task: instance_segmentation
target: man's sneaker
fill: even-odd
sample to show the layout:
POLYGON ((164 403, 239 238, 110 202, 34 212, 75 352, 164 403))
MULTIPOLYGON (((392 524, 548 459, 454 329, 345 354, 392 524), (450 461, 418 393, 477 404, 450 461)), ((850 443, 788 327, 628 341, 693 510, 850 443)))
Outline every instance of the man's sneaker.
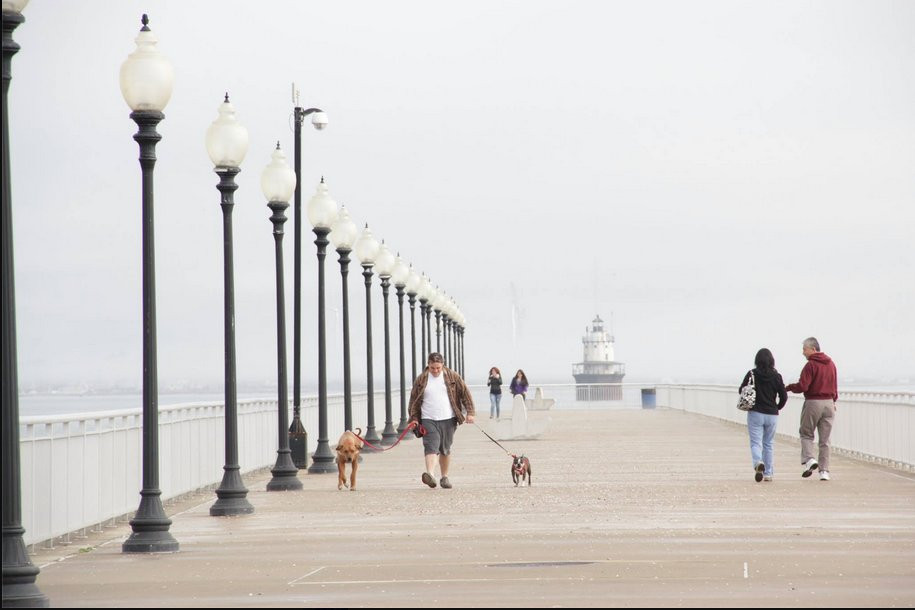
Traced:
POLYGON ((452 485, 449 480, 447 476, 443 476, 440 480, 440 484, 442 488, 448 489, 452 488, 452 485))
POLYGON ((830 477, 829 472, 824 470, 825 471, 820 471, 820 480, 823 481, 829 481, 830 477))
POLYGON ((773 476, 771 475, 766 475, 763 477, 763 481, 769 482, 773 481, 773 476))
POLYGON ((755 473, 755 481, 760 482, 763 480, 765 465, 762 461, 756 464, 755 473))
POLYGON ((422 482, 427 485, 431 488, 436 488, 437 484, 434 478, 428 472, 424 472, 421 478, 422 482))
POLYGON ((810 458, 804 465, 805 469, 801 476, 805 478, 810 477, 814 470, 816 470, 818 466, 818 462, 814 458, 810 458))

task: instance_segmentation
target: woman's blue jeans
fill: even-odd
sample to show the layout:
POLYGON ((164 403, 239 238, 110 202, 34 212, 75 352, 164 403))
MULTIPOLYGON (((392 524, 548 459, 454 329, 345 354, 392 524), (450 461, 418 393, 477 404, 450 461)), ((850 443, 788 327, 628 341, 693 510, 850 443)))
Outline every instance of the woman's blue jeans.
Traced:
POLYGON ((764 475, 772 476, 774 472, 774 450, 773 445, 779 416, 760 413, 756 411, 749 411, 747 415, 747 423, 749 435, 752 464, 754 469, 759 462, 763 462, 765 466, 764 475))
POLYGON ((490 398, 491 406, 490 417, 500 418, 500 403, 502 395, 501 393, 497 394, 493 393, 490 393, 490 398))

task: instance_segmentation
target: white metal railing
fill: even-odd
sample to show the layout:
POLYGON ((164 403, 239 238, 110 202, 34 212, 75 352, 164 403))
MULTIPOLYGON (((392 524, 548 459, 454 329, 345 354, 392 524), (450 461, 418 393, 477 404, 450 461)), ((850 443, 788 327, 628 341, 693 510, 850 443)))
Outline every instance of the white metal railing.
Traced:
MULTIPOLYGON (((44 542, 130 514, 138 505, 141 486, 142 423, 141 409, 20 418, 22 516, 26 545, 44 542)), ((221 402, 206 402, 160 408, 159 426, 160 484, 163 501, 219 483, 224 463, 224 410, 221 402)), ((915 393, 842 392, 840 387, 838 420, 832 435, 832 445, 842 452, 906 469, 915 469, 915 393)), ((546 397, 555 401, 554 409, 641 408, 645 389, 659 406, 685 410, 745 425, 745 414, 736 409, 736 386, 623 384, 590 384, 593 388, 612 387, 617 400, 598 400, 602 392, 583 392, 574 384, 548 384, 530 387, 529 402, 539 386, 546 397)), ((277 445, 277 400, 251 399, 238 401, 239 463, 244 473, 274 464, 277 445)), ((328 396, 328 439, 332 448, 344 428, 343 395, 328 396)), ((313 453, 318 439, 317 396, 303 398, 301 416, 309 435, 308 452, 313 453)), ((797 427, 803 398, 792 396, 777 430, 781 434, 798 439, 797 427)), ((471 390, 478 415, 486 417, 489 410, 488 386, 472 384, 471 390)), ((353 422, 365 432, 367 393, 353 395, 353 422)), ((380 435, 386 421, 384 392, 374 392, 375 426, 380 435)), ((400 420, 400 395, 392 391, 392 418, 395 428, 400 420)), ((502 402, 503 413, 512 406, 509 398, 502 402)))
MULTIPOLYGON (((915 392, 844 392, 840 386, 836 420, 830 439, 830 446, 842 453, 908 470, 915 469, 915 392)), ((719 385, 657 385, 657 405, 697 413, 745 425, 747 415, 736 408, 738 387, 719 385)), ((799 419, 804 398, 792 393, 778 420, 777 434, 799 439, 799 419)))
MULTIPOLYGON (((137 509, 142 483, 142 410, 136 409, 50 416, 20 417, 20 442, 22 517, 25 544, 31 545, 48 541, 128 515, 137 509)), ((219 483, 222 478, 225 452, 224 407, 221 402, 201 402, 159 408, 159 478, 163 501, 219 483)), ((276 399, 238 400, 238 436, 239 464, 243 473, 271 466, 276 458, 278 409, 276 399)), ((328 395, 328 438, 332 448, 344 429, 343 394, 328 395)), ((308 453, 313 453, 318 441, 318 400, 316 395, 302 399, 301 416, 309 436, 308 453)), ((353 394, 353 422, 365 431, 367 416, 367 392, 353 394)), ((374 392, 375 425, 380 436, 385 426, 385 400, 383 391, 374 392)), ((395 429, 400 421, 400 392, 392 391, 392 418, 395 429)))

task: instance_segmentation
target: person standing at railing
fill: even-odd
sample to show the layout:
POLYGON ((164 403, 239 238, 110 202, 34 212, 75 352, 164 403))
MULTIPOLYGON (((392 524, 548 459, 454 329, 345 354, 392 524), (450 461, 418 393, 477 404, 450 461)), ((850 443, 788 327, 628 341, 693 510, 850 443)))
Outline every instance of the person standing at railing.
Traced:
POLYGON ((805 478, 810 477, 814 470, 819 468, 820 481, 830 481, 829 463, 830 455, 829 441, 837 407, 835 403, 838 399, 836 366, 830 357, 820 351, 820 346, 816 338, 810 337, 803 341, 802 353, 808 360, 802 371, 798 382, 787 386, 789 392, 804 394, 805 399, 802 411, 799 432, 801 440, 801 458, 804 469, 801 475, 805 478), (814 457, 814 434, 815 430, 819 437, 818 458, 814 457))
POLYGON ((502 392, 501 387, 503 383, 500 370, 496 367, 492 367, 489 373, 488 385, 490 389, 490 399, 491 405, 490 420, 494 417, 498 420, 500 417, 500 403, 502 396, 502 392))
POLYGON ((529 385, 527 378, 523 370, 519 369, 510 384, 510 390, 513 396, 520 395, 525 398, 529 385))
POLYGON ((779 412, 787 402, 787 392, 781 376, 775 368, 774 357, 769 349, 763 348, 758 351, 755 358, 755 368, 747 372, 740 386, 738 393, 750 383, 752 375, 756 390, 756 399, 753 408, 747 412, 747 423, 755 481, 772 481, 774 473, 774 442, 779 412))

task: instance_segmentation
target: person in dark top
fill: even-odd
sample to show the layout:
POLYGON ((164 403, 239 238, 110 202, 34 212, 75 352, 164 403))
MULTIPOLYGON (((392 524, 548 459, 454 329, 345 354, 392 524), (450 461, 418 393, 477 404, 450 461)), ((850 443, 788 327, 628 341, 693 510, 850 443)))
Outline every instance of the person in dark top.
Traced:
POLYGON ((750 383, 752 373, 756 391, 755 406, 747 414, 747 423, 755 482, 771 481, 774 474, 774 458, 773 443, 778 421, 778 414, 787 402, 787 392, 781 376, 775 368, 774 357, 769 349, 763 348, 758 351, 755 358, 755 368, 745 375, 738 392, 750 383))
POLYGON ((503 384, 500 371, 497 367, 492 367, 489 374, 488 384, 490 388, 490 397, 491 405, 490 420, 494 417, 498 420, 500 416, 500 403, 502 395, 501 385, 503 384))

